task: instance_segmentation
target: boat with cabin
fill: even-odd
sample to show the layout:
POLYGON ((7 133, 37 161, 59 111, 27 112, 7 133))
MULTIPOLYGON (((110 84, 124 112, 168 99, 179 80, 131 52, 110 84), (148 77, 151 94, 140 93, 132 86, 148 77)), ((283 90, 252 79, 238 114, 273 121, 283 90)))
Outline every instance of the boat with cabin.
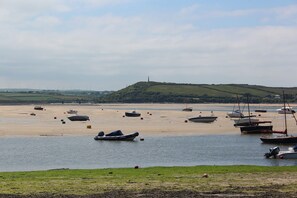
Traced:
POLYGON ((130 134, 124 135, 121 130, 117 130, 110 133, 106 134, 105 135, 103 131, 99 132, 97 136, 94 137, 94 140, 99 140, 116 141, 133 141, 139 134, 140 133, 136 132, 130 134))

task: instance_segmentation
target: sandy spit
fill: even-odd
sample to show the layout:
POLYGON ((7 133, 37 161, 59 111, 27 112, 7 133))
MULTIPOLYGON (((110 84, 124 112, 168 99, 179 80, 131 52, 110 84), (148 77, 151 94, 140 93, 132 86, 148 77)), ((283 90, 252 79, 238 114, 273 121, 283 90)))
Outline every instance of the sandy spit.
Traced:
MULTIPOLYGON (((232 104, 195 104, 187 105, 193 107, 193 112, 184 112, 185 104, 107 104, 85 105, 75 105, 69 104, 67 105, 44 105, 44 110, 34 110, 34 105, 26 105, 0 106, 0 136, 65 136, 72 135, 76 136, 95 135, 100 131, 108 132, 119 129, 126 133, 138 131, 142 137, 149 136, 170 136, 193 135, 210 135, 233 134, 240 134, 240 129, 233 126, 234 122, 232 119, 226 117, 226 113, 234 108, 232 104), (216 122, 210 124, 185 122, 189 117, 195 117, 200 115, 205 116, 211 115, 211 110, 218 118, 216 122), (71 109, 77 110, 79 115, 88 115, 91 121, 81 122, 72 122, 66 117, 71 116, 66 112, 71 109), (141 113, 141 117, 132 118, 122 116, 128 111, 136 110, 137 112, 141 113), (65 120, 65 125, 61 122, 65 120)), ((283 130, 284 124, 284 117, 276 112, 258 113, 252 112, 261 120, 271 120, 275 130, 283 130)), ((288 117, 288 128, 290 134, 297 134, 297 127, 295 121, 290 114, 288 117)), ((264 104, 262 108, 278 105, 274 105, 264 104)))

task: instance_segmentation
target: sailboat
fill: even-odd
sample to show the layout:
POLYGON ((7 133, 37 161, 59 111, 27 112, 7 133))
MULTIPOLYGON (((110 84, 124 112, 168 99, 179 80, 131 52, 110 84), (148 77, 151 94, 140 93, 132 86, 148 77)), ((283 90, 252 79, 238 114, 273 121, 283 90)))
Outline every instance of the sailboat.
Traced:
MULTIPOLYGON (((297 143, 297 136, 290 136, 288 135, 287 124, 287 120, 286 111, 284 114, 285 126, 285 130, 283 131, 273 131, 273 133, 280 133, 284 135, 280 136, 274 136, 262 137, 260 138, 263 143, 281 144, 286 144, 297 143)), ((283 90, 283 95, 284 107, 285 109, 286 104, 285 99, 285 95, 283 90)), ((296 119, 295 116, 294 118, 296 119)))
POLYGON ((235 109, 235 105, 233 108, 232 112, 228 112, 227 115, 228 117, 233 118, 243 118, 244 116, 240 108, 239 99, 237 94, 237 99, 238 109, 235 109))
POLYGON ((262 121, 252 122, 251 119, 249 103, 249 98, 247 94, 248 115, 249 123, 249 125, 248 126, 244 126, 240 127, 241 133, 248 134, 268 133, 272 133, 272 130, 273 126, 271 125, 259 125, 262 124, 271 123, 271 121, 262 121))

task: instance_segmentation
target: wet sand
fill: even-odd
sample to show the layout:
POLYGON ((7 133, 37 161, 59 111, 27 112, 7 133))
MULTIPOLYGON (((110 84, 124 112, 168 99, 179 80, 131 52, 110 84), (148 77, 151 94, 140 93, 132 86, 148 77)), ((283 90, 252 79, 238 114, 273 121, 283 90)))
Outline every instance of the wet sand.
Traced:
MULTIPOLYGON (((213 111, 214 115, 218 117, 217 121, 210 123, 202 123, 184 122, 191 117, 195 117, 200 115, 205 116, 211 115, 211 110, 214 109, 226 108, 226 106, 230 106, 230 111, 234 105, 220 104, 194 104, 190 106, 194 108, 192 112, 185 112, 181 110, 186 106, 183 104, 98 104, 96 105, 43 105, 44 110, 34 110, 34 105, 0 106, 0 136, 62 136, 73 135, 77 136, 84 135, 95 135, 100 131, 108 132, 119 129, 126 133, 130 133, 138 131, 142 137, 149 136, 168 136, 191 135, 211 135, 234 134, 240 134, 240 129, 233 126, 234 120, 225 117, 228 110, 213 111), (88 115, 91 121, 81 122, 75 122, 71 121, 66 117, 71 115, 66 112, 71 109, 77 110, 79 115, 88 115), (126 111, 131 111, 135 110, 141 114, 141 117, 123 117, 126 111), (29 115, 35 112, 35 116, 29 115), (63 125, 61 120, 66 121, 63 125), (91 128, 87 128, 90 124, 91 128)), ((261 120, 271 120, 275 130, 284 130, 284 116, 276 112, 258 113, 252 112, 261 120)), ((290 134, 297 134, 297 127, 295 121, 290 114, 288 117, 288 129, 290 134)), ((269 104, 265 105, 261 105, 262 107, 269 106, 269 104)), ((273 104, 272 106, 281 106, 273 104)))

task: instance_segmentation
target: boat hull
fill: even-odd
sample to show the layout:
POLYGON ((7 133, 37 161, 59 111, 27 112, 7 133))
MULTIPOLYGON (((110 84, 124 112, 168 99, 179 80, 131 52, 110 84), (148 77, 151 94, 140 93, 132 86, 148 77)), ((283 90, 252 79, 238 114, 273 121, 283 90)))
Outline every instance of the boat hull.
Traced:
POLYGON ((140 134, 137 132, 134 133, 126 135, 114 136, 98 136, 98 135, 94 137, 94 140, 99 140, 114 141, 132 141, 140 134))
POLYGON ((128 117, 139 117, 142 115, 139 113, 135 113, 125 112, 125 116, 128 117))
POLYGON ((262 137, 260 138, 263 143, 276 144, 290 144, 297 143, 297 137, 293 136, 283 136, 285 137, 280 136, 278 137, 262 137))
POLYGON ((218 118, 214 116, 208 116, 202 117, 204 116, 201 116, 197 117, 189 118, 188 120, 192 122, 201 123, 209 123, 213 122, 218 118))
POLYGON ((69 120, 74 121, 86 121, 90 120, 88 116, 84 116, 76 115, 77 116, 72 116, 68 117, 69 120))
POLYGON ((273 128, 272 124, 271 126, 263 126, 258 125, 254 126, 248 126, 240 127, 241 133, 246 134, 254 134, 267 133, 271 133, 273 132, 272 128, 273 128))
POLYGON ((277 155, 277 158, 282 159, 297 159, 297 152, 293 152, 287 151, 286 152, 282 152, 277 155))

